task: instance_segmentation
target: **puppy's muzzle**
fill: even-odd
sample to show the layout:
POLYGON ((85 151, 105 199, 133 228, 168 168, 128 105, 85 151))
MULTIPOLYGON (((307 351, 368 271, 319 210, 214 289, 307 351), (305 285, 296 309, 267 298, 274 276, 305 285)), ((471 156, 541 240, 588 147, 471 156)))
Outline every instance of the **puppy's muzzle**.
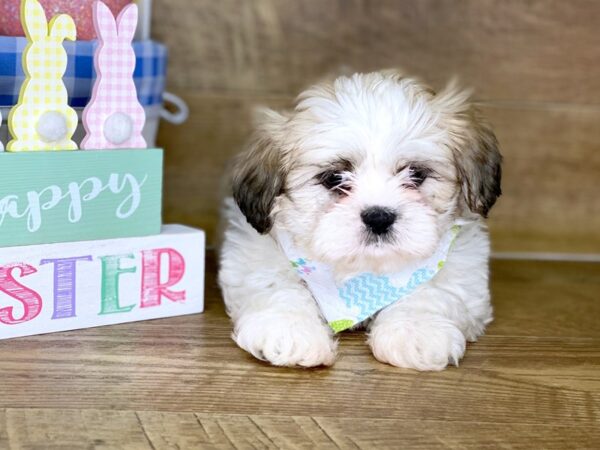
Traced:
POLYGON ((397 218, 396 213, 388 208, 375 206, 376 207, 370 207, 362 211, 361 218, 369 231, 376 235, 382 235, 388 232, 396 220, 397 218))

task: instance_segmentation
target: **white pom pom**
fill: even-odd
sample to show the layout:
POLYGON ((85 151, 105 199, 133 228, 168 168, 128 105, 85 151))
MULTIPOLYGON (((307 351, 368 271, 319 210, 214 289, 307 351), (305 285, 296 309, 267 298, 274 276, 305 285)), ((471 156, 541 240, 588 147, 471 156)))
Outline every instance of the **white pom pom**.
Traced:
POLYGON ((36 130, 40 138, 45 142, 50 143, 59 141, 66 137, 68 131, 66 118, 61 112, 55 111, 45 111, 40 117, 37 123, 36 130))
POLYGON ((103 132, 106 140, 115 145, 118 145, 123 143, 130 139, 133 131, 133 122, 130 116, 124 113, 114 113, 105 120, 103 132))

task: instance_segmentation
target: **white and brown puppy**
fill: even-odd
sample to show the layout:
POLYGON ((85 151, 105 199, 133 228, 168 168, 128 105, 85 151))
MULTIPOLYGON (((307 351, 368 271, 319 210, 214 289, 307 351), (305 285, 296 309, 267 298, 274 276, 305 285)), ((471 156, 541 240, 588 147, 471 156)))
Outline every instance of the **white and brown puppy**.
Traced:
POLYGON ((258 358, 276 365, 303 366, 331 365, 334 361, 337 343, 310 293, 269 233, 274 226, 285 230, 308 257, 330 265, 338 279, 362 272, 386 273, 401 270, 407 263, 432 255, 441 237, 458 218, 465 221, 443 268, 433 279, 379 313, 367 323, 368 342, 376 359, 396 366, 424 370, 441 370, 450 363, 457 364, 465 352, 466 342, 476 340, 492 318, 488 279, 489 241, 484 219, 500 194, 501 158, 494 134, 467 100, 469 95, 451 86, 437 94, 417 81, 388 71, 343 77, 311 88, 300 94, 293 112, 263 111, 254 138, 235 166, 233 177, 233 199, 226 200, 226 225, 219 278, 228 312, 234 323, 233 337, 239 346, 258 358))

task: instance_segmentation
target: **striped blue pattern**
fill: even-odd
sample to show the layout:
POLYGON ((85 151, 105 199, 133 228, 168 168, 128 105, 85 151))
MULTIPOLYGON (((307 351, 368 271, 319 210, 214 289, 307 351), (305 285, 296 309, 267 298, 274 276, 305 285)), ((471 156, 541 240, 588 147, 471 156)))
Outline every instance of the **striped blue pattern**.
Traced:
POLYGON ((432 279, 436 273, 433 269, 421 268, 413 273, 405 286, 399 287, 394 286, 388 276, 379 276, 369 273, 362 274, 347 281, 344 285, 339 288, 339 294, 348 308, 359 308, 358 320, 359 322, 369 317, 379 310, 409 294, 420 285, 432 279))
MULTIPOLYGON (((134 78, 140 103, 144 106, 150 106, 162 104, 162 97, 165 87, 167 60, 167 51, 166 47, 153 41, 135 41, 133 45, 137 60, 134 78)), ((74 107, 84 107, 89 101, 95 79, 95 70, 93 66, 93 57, 97 41, 79 41, 73 42, 65 41, 64 45, 68 56, 68 64, 64 79, 69 96, 69 104, 74 107)), ((16 37, 0 36, 0 106, 11 106, 17 103, 20 89, 25 77, 23 71, 21 61, 23 51, 28 41, 23 37, 16 37)))

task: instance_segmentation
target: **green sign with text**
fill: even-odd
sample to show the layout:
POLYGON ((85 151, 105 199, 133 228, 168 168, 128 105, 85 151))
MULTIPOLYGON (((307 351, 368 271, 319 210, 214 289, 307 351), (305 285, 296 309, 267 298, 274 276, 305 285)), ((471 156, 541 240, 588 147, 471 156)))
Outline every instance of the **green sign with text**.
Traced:
POLYGON ((134 150, 97 150, 0 153, 0 247, 46 243, 89 240, 151 235, 160 233, 161 221, 162 171, 163 153, 162 149, 138 149, 134 150))

